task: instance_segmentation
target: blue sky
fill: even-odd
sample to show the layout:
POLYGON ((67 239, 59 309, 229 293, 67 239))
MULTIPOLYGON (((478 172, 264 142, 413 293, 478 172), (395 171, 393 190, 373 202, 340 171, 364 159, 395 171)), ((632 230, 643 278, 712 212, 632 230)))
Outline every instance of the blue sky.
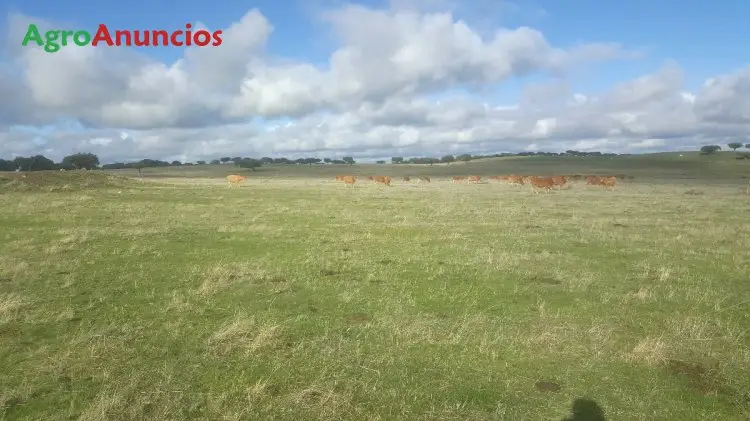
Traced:
MULTIPOLYGON (((609 92, 615 85, 657 72, 668 61, 675 61, 684 73, 684 89, 696 93, 707 79, 740 69, 749 64, 746 42, 750 37, 750 2, 723 2, 662 0, 658 2, 612 2, 588 0, 517 0, 513 2, 490 0, 476 0, 472 2, 454 2, 453 17, 466 21, 472 29, 488 36, 496 29, 528 26, 542 32, 551 46, 566 49, 579 44, 601 42, 619 43, 627 50, 640 50, 643 56, 634 59, 592 62, 568 75, 566 80, 573 92, 596 96, 609 92)), ((101 22, 113 29, 162 29, 170 31, 184 28, 186 22, 200 22, 212 29, 225 28, 242 17, 250 9, 257 7, 274 28, 265 50, 270 54, 325 68, 331 54, 342 46, 334 38, 331 28, 321 17, 323 12, 346 4, 337 0, 305 1, 208 2, 193 0, 169 3, 140 0, 113 2, 86 0, 72 2, 4 0, 0 13, 15 13, 66 23, 65 29, 85 29, 93 32, 101 22)), ((513 105, 518 103, 528 86, 551 79, 542 73, 522 78, 512 77, 494 85, 484 86, 482 101, 495 105, 513 105)), ((87 130, 75 121, 58 119, 58 123, 37 127, 15 125, 9 132, 36 136, 35 145, 59 131, 82 134, 87 130)), ((168 65, 184 56, 185 48, 141 48, 141 52, 168 65)), ((461 90, 448 86, 424 96, 434 100, 461 90)), ((356 3, 377 8, 388 8, 388 2, 367 0, 356 3)), ((246 121, 274 125, 280 122, 256 118, 251 112, 246 121)), ((650 130, 663 134, 681 132, 673 126, 650 130)), ((696 138, 709 136, 697 128, 685 136, 696 138)), ((452 0, 392 0, 398 2, 426 3, 452 0)), ((20 43, 24 33, 11 34, 11 43, 20 43)), ((0 30, 6 32, 7 21, 2 20, 0 30)), ((663 109, 669 114, 672 105, 666 104, 663 109)), ((128 130, 115 126, 108 126, 113 130, 128 130)), ((611 131, 602 129, 602 138, 611 131)), ((729 111, 734 106, 721 103, 729 111)))
MULTIPOLYGON (((686 86, 692 89, 699 87, 707 77, 742 66, 750 55, 747 44, 750 39, 750 2, 733 1, 717 2, 703 0, 683 1, 674 0, 619 2, 588 0, 519 0, 503 7, 484 0, 456 9, 457 17, 493 26, 506 25, 511 27, 527 25, 541 31, 553 45, 563 47, 582 42, 618 42, 632 48, 644 48, 648 56, 643 60, 599 64, 575 78, 573 86, 579 90, 604 90, 616 82, 650 72, 666 59, 675 59, 686 71, 686 86)), ((177 2, 156 2, 144 0, 105 2, 90 0, 63 2, 48 0, 24 1, 10 0, 4 5, 6 12, 16 12, 75 23, 82 28, 94 28, 100 23, 128 29, 180 29, 187 22, 200 21, 212 28, 225 27, 240 17, 250 8, 259 8, 275 28, 268 45, 268 50, 275 54, 315 63, 325 63, 336 46, 326 34, 326 27, 316 20, 318 12, 341 3, 332 1, 295 1, 211 2, 188 0, 177 2)), ((147 52, 168 62, 179 58, 182 52, 179 48, 153 49, 147 52)), ((520 83, 511 81, 511 86, 500 87, 499 91, 510 100, 518 96, 520 83)), ((356 3, 375 6, 386 6, 388 2, 367 0, 356 3)))
MULTIPOLYGON (((697 87, 709 76, 742 65, 750 54, 746 44, 750 38, 750 2, 735 1, 719 2, 703 0, 681 1, 674 0, 618 2, 591 0, 519 0, 507 6, 487 6, 488 1, 482 0, 457 9, 456 16, 492 25, 529 25, 541 31, 554 46, 566 46, 581 42, 609 41, 646 49, 649 58, 641 61, 600 65, 579 83, 582 89, 604 89, 614 82, 648 72, 665 59, 676 59, 686 71, 686 81, 689 88, 697 87), (478 10, 488 13, 480 18, 473 4, 479 5, 478 10)), ((24 1, 10 0, 5 2, 4 10, 76 23, 82 28, 94 28, 101 23, 129 29, 181 28, 186 22, 201 21, 213 28, 225 27, 245 13, 248 9, 258 7, 276 28, 269 41, 269 51, 281 55, 323 64, 336 46, 324 35, 325 27, 315 21, 317 12, 340 3, 332 1, 296 1, 210 2, 191 0, 176 2, 156 2, 144 0, 109 2, 90 0, 63 2, 48 0, 24 1)), ((181 56, 180 48, 149 51, 167 61, 173 61, 181 56)), ((367 0, 356 3, 384 7, 388 2, 367 0)))

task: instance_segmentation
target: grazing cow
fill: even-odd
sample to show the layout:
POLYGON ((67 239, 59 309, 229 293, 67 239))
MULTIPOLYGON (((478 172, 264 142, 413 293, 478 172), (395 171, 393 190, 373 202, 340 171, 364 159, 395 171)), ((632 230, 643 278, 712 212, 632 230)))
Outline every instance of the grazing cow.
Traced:
POLYGON ((568 178, 565 176, 554 176, 550 178, 553 180, 553 185, 558 186, 561 188, 565 186, 568 182, 568 178))
POLYGON ((616 186, 617 178, 616 176, 610 176, 606 177, 599 177, 599 185, 601 185, 612 189, 616 186))
POLYGON ((407 176, 405 176, 401 179, 405 182, 409 182, 411 179, 411 177, 407 176))
POLYGON ((467 177, 463 176, 453 176, 452 178, 452 182, 455 183, 460 182, 467 179, 467 177))
POLYGON ((391 177, 389 176, 370 176, 368 178, 378 184, 383 184, 389 186, 390 186, 391 181, 391 177))
POLYGON ((508 176, 508 180, 507 178, 509 184, 518 184, 523 185, 525 184, 524 179, 523 177, 514 175, 508 176))
POLYGON ((355 176, 340 176, 342 181, 348 186, 349 185, 353 186, 357 179, 357 177, 355 176))
POLYGON ((599 177, 597 176, 590 175, 585 177, 586 183, 588 185, 599 185, 599 177))
POLYGON ((247 176, 235 175, 230 175, 226 177, 230 187, 233 186, 239 186, 243 181, 247 180, 247 176))
POLYGON ((424 182, 431 183, 431 180, 429 176, 419 176, 418 182, 424 182))
POLYGON ((537 194, 540 189, 544 189, 549 192, 555 183, 552 177, 544 177, 530 176, 529 181, 532 186, 533 191, 537 194))
POLYGON ((338 175, 334 178, 338 181, 342 181, 345 176, 342 175, 338 175))
POLYGON ((469 182, 474 183, 479 183, 481 179, 481 176, 476 176, 476 175, 474 176, 470 176, 469 178, 469 182))

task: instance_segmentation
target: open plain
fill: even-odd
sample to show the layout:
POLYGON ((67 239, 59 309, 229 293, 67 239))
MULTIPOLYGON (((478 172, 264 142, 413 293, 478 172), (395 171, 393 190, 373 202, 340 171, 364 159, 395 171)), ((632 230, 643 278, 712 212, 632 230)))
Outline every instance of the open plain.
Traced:
POLYGON ((263 167, 254 172, 221 165, 136 170, 48 173, 8 174, 0 183, 0 419, 161 420, 211 419, 352 420, 600 420, 595 413, 570 415, 573 402, 597 402, 607 420, 746 420, 750 418, 750 197, 746 192, 748 164, 720 153, 713 157, 674 154, 604 158, 508 158, 447 165, 346 165, 263 167), (625 174, 613 190, 574 181, 566 188, 535 195, 530 188, 486 180, 492 175, 625 174), (483 175, 480 184, 454 184, 450 175, 483 175), (237 189, 227 186, 228 173, 249 176, 237 189), (390 188, 366 179, 377 174, 393 176, 390 188), (403 175, 430 175, 432 183, 404 182, 403 175), (333 179, 339 173, 359 176, 353 187, 333 179))

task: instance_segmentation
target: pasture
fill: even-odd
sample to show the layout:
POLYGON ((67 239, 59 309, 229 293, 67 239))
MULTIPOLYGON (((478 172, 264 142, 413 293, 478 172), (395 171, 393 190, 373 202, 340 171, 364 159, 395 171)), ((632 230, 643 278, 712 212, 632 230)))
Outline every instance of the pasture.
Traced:
POLYGON ((750 415, 750 197, 746 193, 748 164, 719 158, 679 160, 673 156, 559 160, 523 159, 491 160, 440 166, 376 165, 264 168, 252 173, 227 166, 145 169, 141 179, 134 170, 49 175, 5 182, 0 190, 0 419, 79 420, 244 420, 747 420, 750 415), (568 188, 535 195, 529 187, 497 183, 453 184, 449 175, 538 174, 632 174, 612 191, 575 182, 568 188), (571 405, 584 398, 604 410, 604 419, 593 413, 571 414, 571 405), (365 175, 352 188, 332 179, 338 174, 365 175), (393 175, 391 188, 365 180, 366 174, 393 175), (239 173, 250 177, 237 188, 229 188, 224 176, 239 173), (400 175, 433 176, 432 184, 404 183, 400 175))

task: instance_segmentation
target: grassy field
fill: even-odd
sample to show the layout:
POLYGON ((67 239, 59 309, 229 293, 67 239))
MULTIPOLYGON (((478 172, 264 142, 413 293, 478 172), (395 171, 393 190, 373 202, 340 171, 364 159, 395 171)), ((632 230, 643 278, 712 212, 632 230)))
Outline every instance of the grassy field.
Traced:
POLYGON ((599 159, 508 159, 431 167, 383 166, 261 168, 240 188, 228 188, 221 177, 238 171, 228 166, 145 169, 143 179, 127 179, 98 172, 39 174, 0 183, 0 419, 59 420, 222 420, 578 420, 749 420, 750 414, 750 196, 743 192, 750 163, 717 157, 711 162, 688 156, 689 165, 672 155, 666 157, 599 159), (497 184, 455 185, 442 179, 425 186, 395 181, 390 188, 363 182, 350 189, 332 180, 330 174, 499 174, 622 173, 636 176, 611 191, 575 183, 570 189, 535 195, 528 188, 497 184), (573 402, 583 402, 583 414, 571 415, 573 402), (601 407, 605 419, 592 414, 591 406, 601 407))

